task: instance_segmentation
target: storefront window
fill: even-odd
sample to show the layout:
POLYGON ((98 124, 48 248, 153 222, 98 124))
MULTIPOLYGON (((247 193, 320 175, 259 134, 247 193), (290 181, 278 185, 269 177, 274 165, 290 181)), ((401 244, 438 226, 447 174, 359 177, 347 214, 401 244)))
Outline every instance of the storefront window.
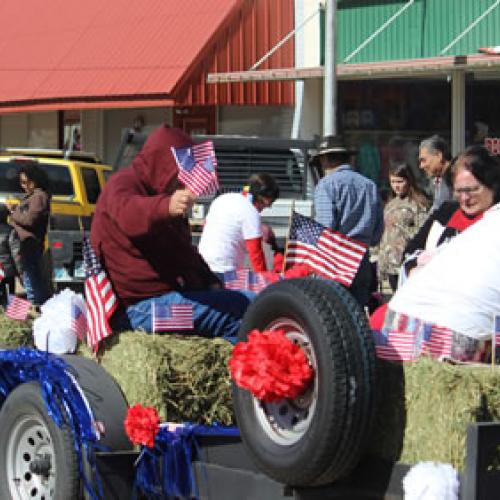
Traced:
MULTIPOLYGON (((496 138, 500 136, 500 116, 497 105, 498 99, 498 79, 500 79, 500 74, 497 74, 497 80, 480 80, 481 76, 477 75, 477 80, 468 81, 466 85, 466 145, 483 144, 485 138, 490 137, 496 138)), ((489 78, 494 77, 489 74, 489 78)))
POLYGON ((339 129, 348 143, 358 149, 356 164, 359 171, 376 182, 383 193, 388 190, 388 170, 390 165, 405 162, 411 166, 419 183, 426 189, 428 181, 418 167, 418 146, 421 140, 433 134, 438 134, 450 141, 451 119, 451 93, 449 84, 445 81, 420 80, 416 82, 412 80, 390 81, 380 81, 339 82, 338 88, 339 118, 339 129))

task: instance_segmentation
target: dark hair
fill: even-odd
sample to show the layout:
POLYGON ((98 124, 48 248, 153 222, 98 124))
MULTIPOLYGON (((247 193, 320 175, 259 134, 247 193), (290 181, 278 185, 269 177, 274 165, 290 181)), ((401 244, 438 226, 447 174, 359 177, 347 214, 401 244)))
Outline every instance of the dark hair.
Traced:
POLYGON ((20 169, 19 174, 23 173, 28 179, 34 183, 36 188, 39 188, 47 192, 49 191, 49 180, 46 171, 41 168, 35 164, 24 164, 20 169))
POLYGON ((0 223, 6 223, 9 215, 9 211, 6 205, 2 203, 0 203, 0 223))
POLYGON ((421 149, 424 148, 428 150, 431 154, 441 153, 444 161, 451 161, 451 154, 449 146, 447 142, 440 135, 434 135, 421 141, 419 148, 421 149))
POLYGON ((389 176, 395 176, 403 178, 408 182, 408 198, 413 201, 415 201, 419 205, 427 208, 429 205, 429 200, 425 195, 420 189, 417 184, 415 177, 411 168, 407 163, 400 163, 393 165, 389 168, 389 176))
POLYGON ((493 191, 494 197, 494 203, 500 202, 500 159, 492 154, 487 148, 481 145, 474 145, 467 148, 455 158, 453 159, 451 167, 451 173, 454 180, 459 170, 463 168, 469 171, 480 183, 493 191))
POLYGON ((279 188, 275 180, 271 175, 264 173, 254 174, 249 178, 249 190, 254 198, 262 197, 269 198, 273 201, 279 197, 279 188))

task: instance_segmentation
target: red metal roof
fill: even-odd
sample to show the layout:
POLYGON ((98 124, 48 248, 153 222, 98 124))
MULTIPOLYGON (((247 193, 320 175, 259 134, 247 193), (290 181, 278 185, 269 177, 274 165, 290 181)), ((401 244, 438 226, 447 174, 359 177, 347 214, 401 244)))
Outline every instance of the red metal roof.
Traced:
POLYGON ((176 85, 232 10, 241 5, 241 0, 143 0, 134 3, 127 0, 30 0, 29 5, 18 0, 3 0, 0 4, 0 17, 2 24, 0 31, 0 111, 24 111, 33 109, 101 107, 108 98, 114 103, 125 100, 132 106, 134 100, 142 106, 148 102, 169 101, 176 85))

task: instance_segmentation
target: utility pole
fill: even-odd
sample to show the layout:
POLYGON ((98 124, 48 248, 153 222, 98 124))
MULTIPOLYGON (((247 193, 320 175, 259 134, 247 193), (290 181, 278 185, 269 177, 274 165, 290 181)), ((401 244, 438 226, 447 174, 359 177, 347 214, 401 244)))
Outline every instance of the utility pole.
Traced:
POLYGON ((323 103, 323 136, 332 135, 337 135, 337 95, 336 72, 336 12, 337 8, 336 4, 336 0, 325 0, 325 45, 324 80, 323 103))

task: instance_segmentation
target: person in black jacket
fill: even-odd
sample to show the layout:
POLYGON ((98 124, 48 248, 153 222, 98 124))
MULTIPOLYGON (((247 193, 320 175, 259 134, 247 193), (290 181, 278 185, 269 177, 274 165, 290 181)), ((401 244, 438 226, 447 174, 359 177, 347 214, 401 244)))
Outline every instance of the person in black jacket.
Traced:
POLYGON ((10 244, 10 237, 13 229, 7 222, 9 212, 8 208, 3 204, 0 204, 0 264, 1 268, 0 275, 3 275, 3 279, 0 280, 0 304, 5 306, 7 301, 7 293, 14 293, 15 287, 15 278, 17 273, 14 258, 10 244))
POLYGON ((451 171, 455 201, 444 202, 439 208, 432 213, 405 249, 404 267, 407 274, 416 268, 425 265, 438 250, 439 246, 465 229, 481 218, 484 212, 500 200, 500 160, 494 156, 483 146, 470 146, 452 162, 451 171))

